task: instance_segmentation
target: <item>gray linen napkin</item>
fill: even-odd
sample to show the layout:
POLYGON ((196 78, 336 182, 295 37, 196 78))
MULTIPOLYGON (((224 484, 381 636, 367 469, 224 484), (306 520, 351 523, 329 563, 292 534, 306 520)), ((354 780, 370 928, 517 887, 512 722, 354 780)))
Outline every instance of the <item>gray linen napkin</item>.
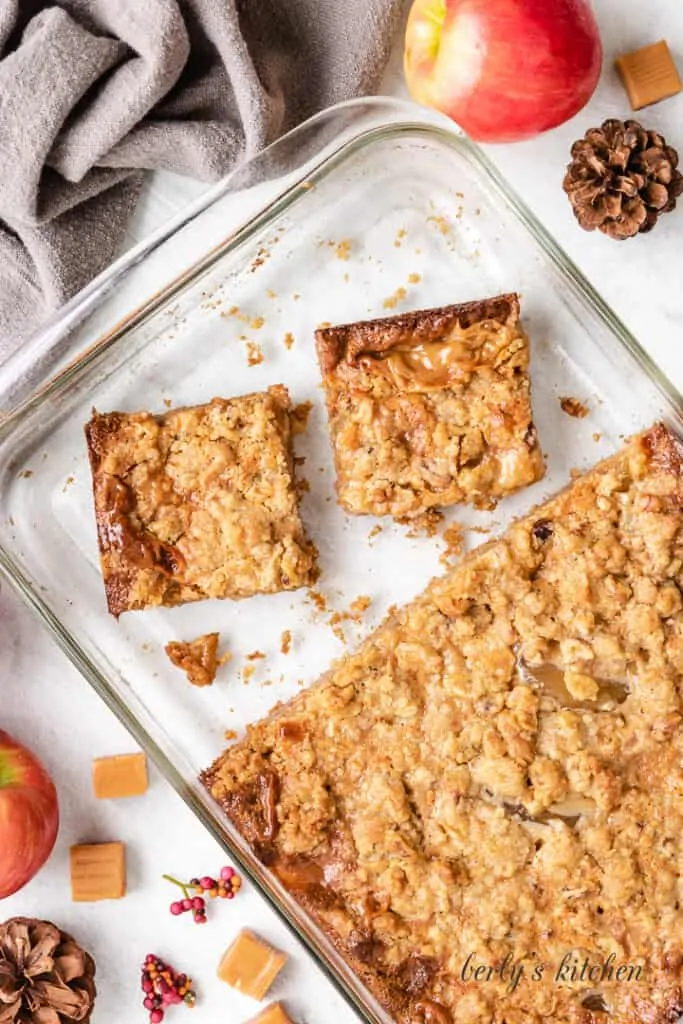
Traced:
POLYGON ((121 244, 147 169, 161 168, 212 182, 307 116, 335 102, 372 91, 385 64, 404 0, 59 0, 0 0, 0 360, 50 313, 113 260, 121 244))

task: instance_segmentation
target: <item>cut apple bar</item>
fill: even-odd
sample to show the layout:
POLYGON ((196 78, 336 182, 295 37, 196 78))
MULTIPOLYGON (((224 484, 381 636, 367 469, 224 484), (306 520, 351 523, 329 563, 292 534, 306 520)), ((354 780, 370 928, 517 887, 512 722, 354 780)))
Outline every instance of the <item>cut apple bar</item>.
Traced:
POLYGON ((147 412, 94 413, 86 428, 103 576, 109 612, 118 617, 122 612, 163 605, 170 606, 207 598, 241 598, 306 586, 317 578, 316 549, 306 537, 298 508, 291 441, 293 432, 290 397, 284 385, 274 385, 264 392, 227 399, 217 398, 202 406, 176 409, 157 417, 147 412))
POLYGON ((411 518, 436 508, 464 502, 490 508, 498 499, 543 477, 544 465, 532 417, 529 375, 529 342, 520 322, 519 296, 512 294, 486 300, 403 314, 395 317, 320 329, 316 333, 318 355, 324 383, 336 467, 339 502, 348 512, 411 518))

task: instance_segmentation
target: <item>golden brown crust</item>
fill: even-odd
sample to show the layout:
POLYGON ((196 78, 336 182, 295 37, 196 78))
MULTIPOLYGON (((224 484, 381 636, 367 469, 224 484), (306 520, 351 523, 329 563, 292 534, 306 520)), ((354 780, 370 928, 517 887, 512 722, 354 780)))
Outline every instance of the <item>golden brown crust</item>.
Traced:
POLYGON ((285 387, 277 385, 263 393, 213 401, 203 406, 172 410, 160 417, 146 413, 94 413, 85 430, 90 459, 101 562, 109 612, 118 617, 124 611, 162 605, 169 606, 210 597, 238 598, 311 584, 316 579, 315 548, 306 538, 298 511, 291 446, 292 430, 290 398, 285 387))
POLYGON ((405 313, 394 316, 317 329, 315 333, 318 357, 323 375, 331 373, 342 359, 354 364, 362 353, 385 353, 397 345, 439 341, 456 325, 466 328, 486 320, 491 320, 502 324, 518 322, 520 313, 519 298, 514 292, 494 298, 405 313))
POLYGON ((334 451, 339 502, 351 514, 391 515, 400 520, 421 516, 426 511, 462 502, 490 508, 500 498, 543 477, 544 466, 532 417, 528 371, 529 344, 519 320, 519 299, 511 294, 485 300, 319 330, 315 333, 334 451))
POLYGON ((659 424, 466 558, 407 607, 395 613, 354 653, 340 660, 316 685, 256 724, 203 775, 203 782, 256 852, 326 932, 349 963, 399 1024, 607 1024, 671 1024, 683 1010, 683 911, 679 878, 683 843, 683 447, 665 427, 659 424), (525 963, 526 972, 516 988, 495 977, 486 982, 461 975, 470 952, 478 964, 525 963), (566 953, 613 972, 596 979, 556 975, 566 953), (540 980, 530 980, 535 965, 545 968, 540 980), (600 1011, 599 994, 611 1012, 600 1011))

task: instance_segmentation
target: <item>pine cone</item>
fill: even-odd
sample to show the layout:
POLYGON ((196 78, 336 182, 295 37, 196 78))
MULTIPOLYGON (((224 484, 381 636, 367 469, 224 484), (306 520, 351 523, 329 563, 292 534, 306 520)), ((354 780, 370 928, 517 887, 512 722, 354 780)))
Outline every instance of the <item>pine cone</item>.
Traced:
POLYGON ((49 922, 34 919, 14 918, 0 925, 0 1024, 64 1024, 90 1021, 96 994, 94 981, 95 963, 73 938, 49 922))
POLYGON ((589 129, 584 138, 574 143, 571 150, 572 160, 568 166, 563 184, 581 228, 591 231, 597 228, 610 237, 621 240, 652 230, 660 214, 674 210, 677 197, 683 193, 683 176, 678 170, 678 154, 658 132, 645 130, 638 122, 612 119, 604 122, 600 128, 589 129))

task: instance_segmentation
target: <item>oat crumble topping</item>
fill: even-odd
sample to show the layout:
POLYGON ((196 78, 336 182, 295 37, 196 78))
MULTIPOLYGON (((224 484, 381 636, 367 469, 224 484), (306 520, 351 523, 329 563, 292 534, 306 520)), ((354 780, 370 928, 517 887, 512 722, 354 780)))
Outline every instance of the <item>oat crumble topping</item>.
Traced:
POLYGON ((683 852, 683 449, 664 427, 657 426, 474 552, 409 605, 393 613, 359 649, 338 661, 320 682, 255 725, 204 774, 203 781, 259 855, 326 931, 346 959, 400 1024, 599 1024, 671 1024, 683 1010, 683 909, 680 872, 683 852), (554 981, 552 972, 568 951, 645 966, 641 980, 617 982, 554 981), (523 978, 513 992, 499 978, 482 985, 460 975, 470 952, 480 963, 543 962, 548 968, 541 983, 523 978))

